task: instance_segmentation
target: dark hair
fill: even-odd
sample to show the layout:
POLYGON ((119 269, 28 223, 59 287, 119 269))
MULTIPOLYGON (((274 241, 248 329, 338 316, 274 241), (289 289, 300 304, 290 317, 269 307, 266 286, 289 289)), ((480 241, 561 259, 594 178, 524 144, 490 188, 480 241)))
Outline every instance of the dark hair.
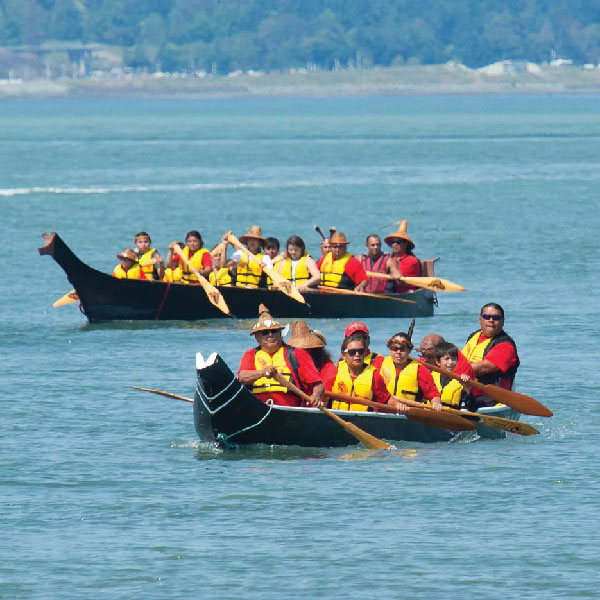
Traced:
POLYGON ((136 233, 134 237, 134 242, 136 238, 143 236, 148 237, 151 243, 151 239, 150 236, 147 232, 143 231, 139 231, 141 232, 136 233))
POLYGON ((366 333, 363 331, 356 331, 351 334, 351 336, 356 336, 356 339, 363 339, 367 345, 367 348, 369 345, 371 340, 370 339, 370 335, 366 333))
POLYGON ((355 332, 344 338, 341 348, 342 355, 350 343, 356 341, 363 342, 365 345, 365 351, 368 347, 368 345, 365 334, 360 332, 355 332))
POLYGON ((203 242, 201 234, 196 230, 192 230, 188 232, 187 231, 185 238, 186 243, 189 237, 195 237, 199 239, 201 247, 203 244, 203 242))
POLYGON ((306 350, 310 355, 317 370, 320 370, 326 362, 333 362, 330 353, 324 348, 310 348, 306 350))
POLYGON ((480 316, 483 314, 485 309, 489 307, 493 308, 499 311, 501 315, 502 319, 504 319, 504 310, 502 306, 496 303, 491 302, 486 304, 481 308, 480 312, 480 316))
POLYGON ((408 334, 404 332, 399 332, 397 333, 396 333, 390 337, 387 343, 389 345, 394 338, 402 338, 406 340, 410 346, 411 350, 414 346, 408 334))
POLYGON ((367 236, 365 241, 365 245, 368 245, 368 241, 371 237, 375 237, 376 238, 381 242, 381 239, 379 235, 375 233, 372 233, 367 236))
POLYGON ((278 251, 280 247, 280 243, 278 239, 274 237, 266 237, 265 240, 264 247, 267 249, 272 247, 276 247, 278 251))
POLYGON ((458 348, 454 344, 447 342, 441 342, 435 346, 434 350, 436 358, 439 359, 447 354, 458 361, 458 348))
POLYGON ((289 244, 294 245, 300 247, 303 257, 306 253, 306 248, 305 243, 301 237, 296 235, 292 235, 287 239, 286 244, 286 251, 289 244))

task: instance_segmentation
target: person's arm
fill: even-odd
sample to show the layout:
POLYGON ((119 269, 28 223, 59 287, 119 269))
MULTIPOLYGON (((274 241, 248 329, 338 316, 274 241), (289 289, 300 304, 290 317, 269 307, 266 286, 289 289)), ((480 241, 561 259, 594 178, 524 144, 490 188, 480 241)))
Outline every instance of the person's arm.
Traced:
POLYGON ((205 252, 202 257, 202 269, 200 269, 200 273, 206 278, 208 278, 212 270, 212 264, 213 266, 212 258, 209 252, 205 252))
POLYGON ((157 250, 154 254, 153 259, 153 264, 156 265, 157 273, 160 281, 163 279, 165 270, 165 266, 164 261, 161 255, 160 255, 157 250))
POLYGON ((351 257, 347 262, 345 271, 355 285, 354 291, 363 292, 368 282, 368 277, 364 268, 361 264, 355 257, 351 257))
POLYGON ((320 271, 317 266, 317 265, 312 257, 307 257, 306 262, 307 267, 311 276, 309 280, 303 285, 299 287, 299 291, 305 291, 309 288, 316 285, 320 282, 320 271))
POLYGON ((251 387, 257 380, 264 377, 271 378, 277 371, 276 367, 272 366, 268 366, 263 369, 257 370, 240 370, 238 373, 238 379, 243 385, 251 387))
POLYGON ((166 266, 169 268, 173 269, 178 266, 179 262, 179 257, 174 249, 174 245, 179 243, 177 241, 173 241, 169 246, 169 250, 167 255, 166 266))
POLYGON ((390 275, 393 279, 401 279, 402 276, 400 272, 397 267, 396 263, 392 258, 388 258, 386 264, 386 270, 390 275))
POLYGON ((440 412, 442 407, 440 394, 434 381, 430 371, 423 365, 418 365, 417 380, 423 394, 423 397, 431 402, 431 407, 440 412))
POLYGON ((475 376, 478 377, 499 371, 504 373, 517 363, 517 356, 513 345, 508 342, 502 342, 490 350, 482 361, 471 363, 475 376))

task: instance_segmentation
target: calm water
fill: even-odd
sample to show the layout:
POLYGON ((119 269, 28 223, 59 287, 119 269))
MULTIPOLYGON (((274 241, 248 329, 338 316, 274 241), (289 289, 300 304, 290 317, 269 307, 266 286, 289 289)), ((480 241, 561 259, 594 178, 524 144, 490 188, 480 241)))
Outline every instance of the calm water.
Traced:
MULTIPOLYGON (((597 598, 599 594, 598 513, 598 373, 600 118, 597 97, 286 99, 198 101, 29 101, 0 103, 0 227, 4 269, 0 310, 2 350, 1 539, 0 598, 489 598, 597 598), (233 367, 250 343, 248 322, 87 324, 75 305, 53 310, 51 303, 71 288, 63 272, 50 258, 37 256, 41 231, 56 230, 84 261, 109 272, 137 229, 148 229, 160 250, 192 228, 200 229, 211 246, 227 228, 243 234, 251 224, 261 224, 266 235, 300 234, 314 250, 318 242, 313 224, 345 231, 357 253, 366 234, 406 217, 420 257, 441 256, 436 273, 467 286, 468 293, 442 296, 435 318, 417 321, 416 339, 434 330, 460 345, 476 326, 476 312, 485 301, 499 301, 507 310, 506 329, 518 341, 522 362, 517 385, 555 411, 553 419, 526 418, 542 432, 540 437, 430 445, 400 444, 397 452, 379 454, 357 449, 256 448, 221 453, 202 446, 195 435, 191 405, 130 390, 132 383, 193 395, 195 351, 219 351, 233 367)), ((407 321, 368 320, 376 351, 407 321)), ((310 323, 325 331, 335 352, 346 323, 325 319, 310 323)))

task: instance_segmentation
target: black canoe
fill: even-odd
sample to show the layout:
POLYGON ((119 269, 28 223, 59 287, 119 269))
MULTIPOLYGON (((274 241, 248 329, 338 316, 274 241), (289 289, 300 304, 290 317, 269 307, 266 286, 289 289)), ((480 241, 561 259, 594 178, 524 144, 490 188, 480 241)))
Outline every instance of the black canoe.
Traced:
MULTIPOLYGON (((202 442, 215 443, 222 447, 253 444, 282 445, 292 445, 308 447, 339 447, 357 444, 357 440, 331 419, 316 408, 293 408, 269 405, 262 402, 240 383, 220 356, 213 353, 206 362, 199 353, 196 359, 197 383, 194 401, 194 418, 195 428, 202 442)), ((341 416, 376 437, 392 441, 425 442, 442 442, 451 440, 457 433, 423 424, 400 415, 367 412, 334 411, 341 416)), ((515 419, 520 415, 508 407, 500 406, 491 408, 481 409, 480 413, 515 419)), ((477 424, 476 433, 479 437, 494 439, 504 438, 506 432, 477 424)), ((475 432, 466 432, 470 436, 475 432)))
MULTIPOLYGON (((169 284, 163 282, 117 279, 88 266, 77 257, 55 232, 45 237, 46 242, 39 250, 40 254, 52 256, 65 272, 70 282, 79 295, 82 310, 90 322, 117 320, 194 320, 220 318, 227 316, 211 304, 201 286, 169 284)), ((299 303, 279 291, 218 286, 232 314, 239 318, 255 318, 260 304, 264 303, 277 318, 299 317, 328 318, 401 317, 411 318, 432 316, 436 297, 434 292, 422 289, 412 293, 376 296, 344 294, 317 291, 306 293, 306 304, 299 303)), ((428 260, 424 264, 428 275, 433 275, 433 260, 428 260)))

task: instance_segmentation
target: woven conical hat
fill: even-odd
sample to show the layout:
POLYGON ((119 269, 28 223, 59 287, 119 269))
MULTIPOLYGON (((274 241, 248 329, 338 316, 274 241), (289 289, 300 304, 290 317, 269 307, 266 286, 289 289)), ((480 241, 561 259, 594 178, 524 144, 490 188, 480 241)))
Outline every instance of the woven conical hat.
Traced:
POLYGON ((415 247, 413 240, 408 236, 407 231, 407 220, 402 220, 399 224, 399 229, 395 232, 389 235, 384 238, 385 243, 391 246, 391 241, 398 238, 406 240, 409 242, 409 248, 412 249, 415 247))
POLYGON ((264 304, 260 304, 259 309, 259 318, 257 323, 253 327, 250 333, 250 336, 262 331, 275 330, 281 330, 285 327, 275 320, 273 318, 270 314, 268 308, 264 304))
POLYGON ((322 340, 318 336, 313 334, 306 323, 303 321, 296 321, 292 323, 291 330, 291 336, 287 343, 289 345, 295 348, 307 349, 314 348, 321 348, 325 346, 322 340))

